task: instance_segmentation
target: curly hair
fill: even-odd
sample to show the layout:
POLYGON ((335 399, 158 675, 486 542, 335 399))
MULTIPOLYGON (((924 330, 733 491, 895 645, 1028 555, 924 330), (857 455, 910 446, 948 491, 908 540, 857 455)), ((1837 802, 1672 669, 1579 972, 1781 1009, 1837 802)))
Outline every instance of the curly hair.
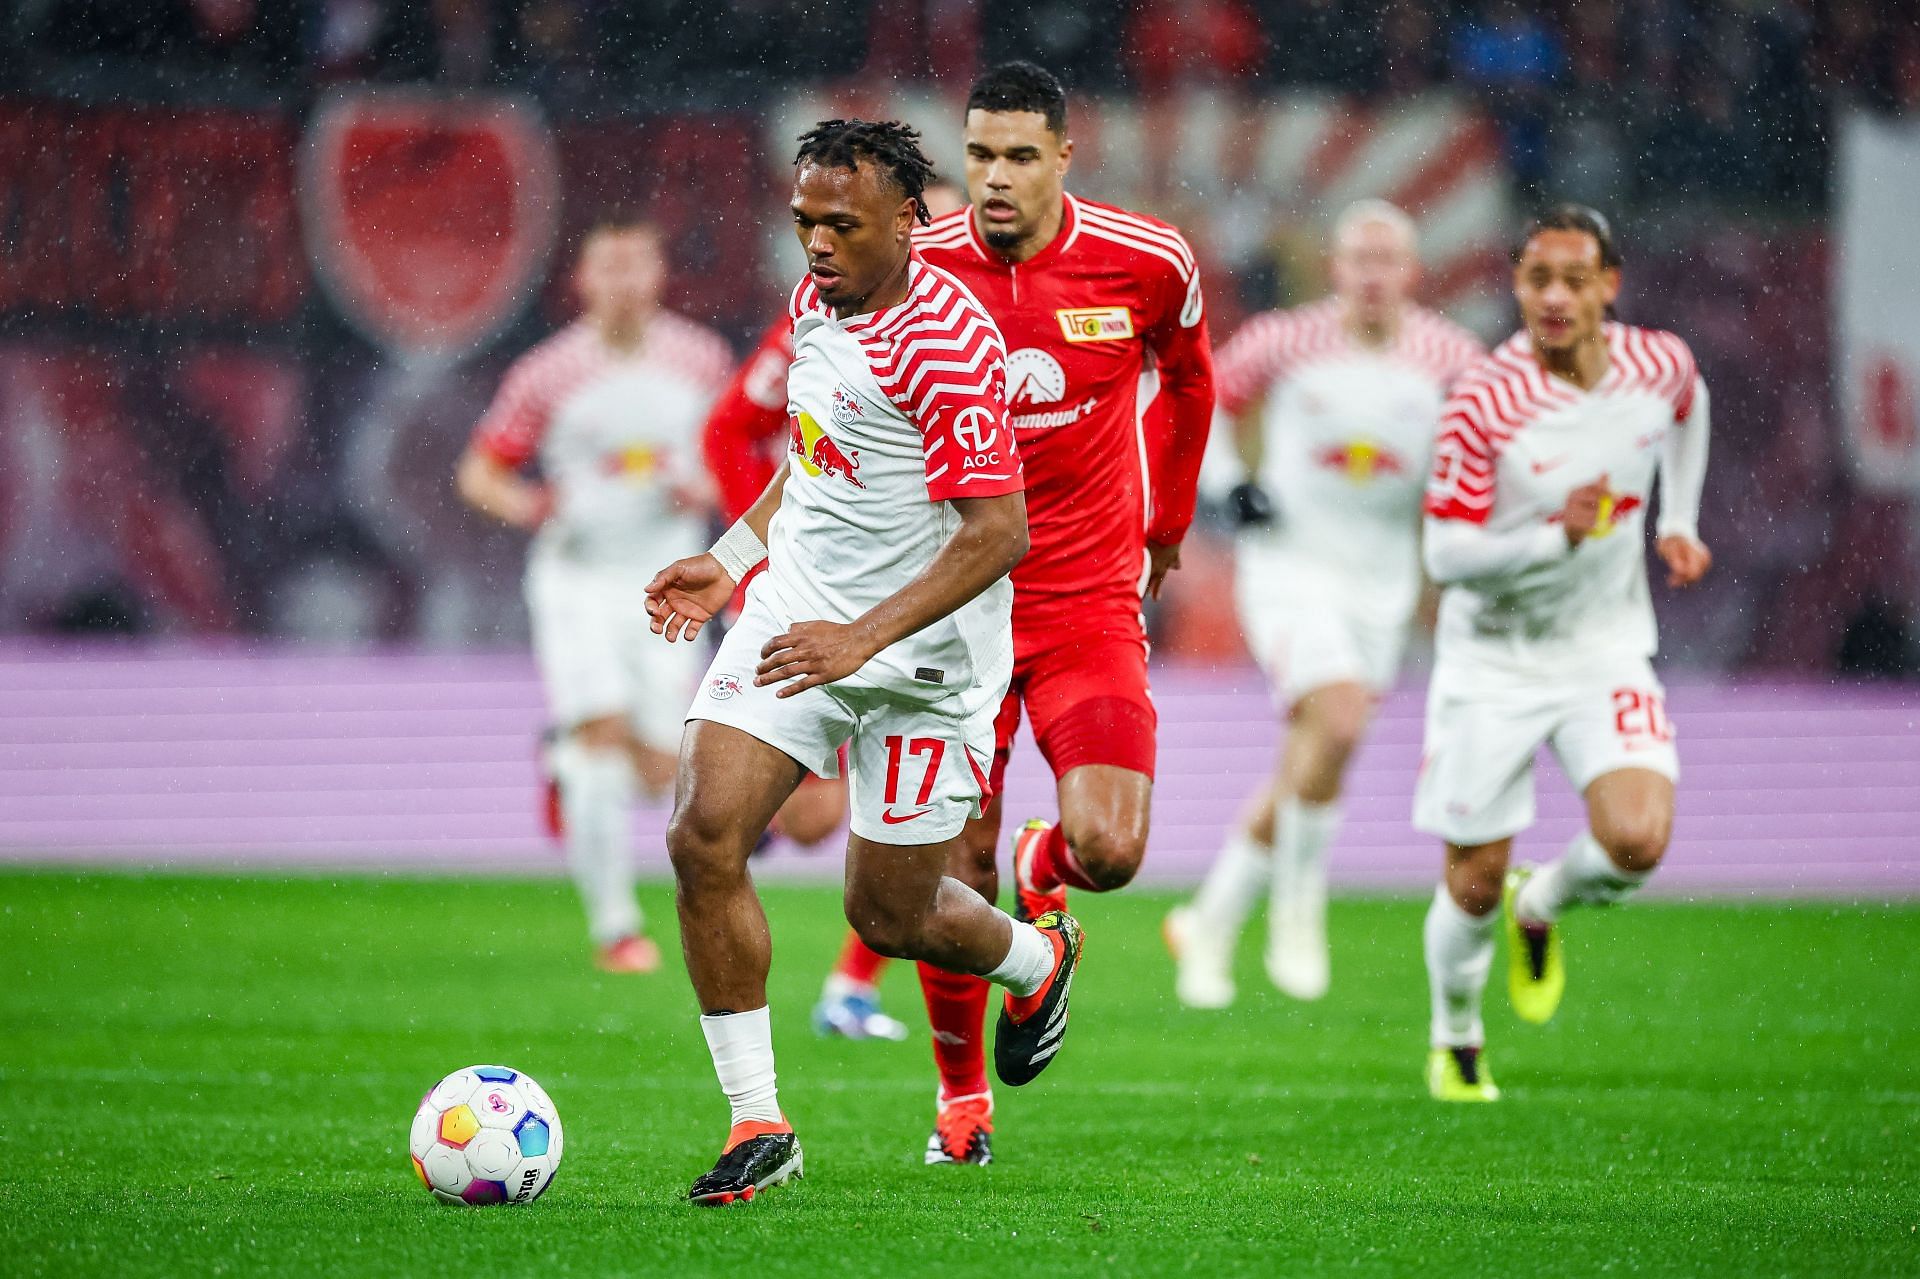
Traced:
POLYGON ((992 68, 981 75, 971 87, 965 109, 991 112, 1031 112, 1043 115, 1048 129, 1057 137, 1064 136, 1067 122, 1067 99, 1059 80, 1044 68, 1027 61, 1012 61, 992 68))
POLYGON ((794 164, 808 163, 855 170, 863 158, 873 164, 885 177, 916 203, 916 217, 922 225, 931 221, 924 197, 925 188, 936 179, 934 167, 921 149, 919 131, 901 121, 867 121, 856 119, 834 119, 821 122, 801 136, 794 164))

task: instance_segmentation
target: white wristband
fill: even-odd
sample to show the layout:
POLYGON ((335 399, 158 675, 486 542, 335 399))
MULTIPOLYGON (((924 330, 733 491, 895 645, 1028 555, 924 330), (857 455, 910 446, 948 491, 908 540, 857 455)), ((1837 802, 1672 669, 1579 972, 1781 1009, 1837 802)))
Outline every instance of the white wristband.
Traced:
POLYGON ((710 552, 736 583, 742 581, 752 569, 767 559, 769 550, 743 518, 734 523, 711 548, 710 552))

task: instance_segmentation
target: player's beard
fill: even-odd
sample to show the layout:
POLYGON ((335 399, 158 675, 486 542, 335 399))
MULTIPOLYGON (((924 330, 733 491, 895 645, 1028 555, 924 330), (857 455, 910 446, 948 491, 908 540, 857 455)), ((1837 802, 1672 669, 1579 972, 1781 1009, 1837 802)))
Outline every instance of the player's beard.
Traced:
POLYGON ((999 253, 1008 254, 1022 246, 1029 237, 1029 232, 1007 228, 994 228, 982 231, 982 238, 989 247, 999 253))

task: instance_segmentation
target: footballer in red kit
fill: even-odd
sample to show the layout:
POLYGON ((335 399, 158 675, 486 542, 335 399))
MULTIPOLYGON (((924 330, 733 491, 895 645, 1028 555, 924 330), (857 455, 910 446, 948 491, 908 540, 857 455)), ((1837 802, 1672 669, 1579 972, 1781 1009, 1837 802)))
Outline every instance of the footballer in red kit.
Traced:
MULTIPOLYGON (((971 87, 965 126, 967 205, 916 233, 916 253, 961 281, 992 316, 1006 341, 1009 406, 1026 474, 1031 550, 1013 572, 1015 671, 997 726, 993 804, 967 830, 952 874, 992 898, 998 889, 999 787, 1023 712, 1057 780, 1060 821, 1028 821, 1013 841, 1018 914, 1027 919, 1063 906, 1066 887, 1110 891, 1131 881, 1145 853, 1155 756, 1156 715, 1149 692, 1142 602, 1174 567, 1193 512, 1197 477, 1213 409, 1212 360, 1195 257, 1178 229, 1156 219, 1072 195, 1063 189, 1072 154, 1062 86, 1040 66, 1018 62, 991 69, 971 87)), ((982 1033, 989 988, 976 978, 921 966, 942 1087, 927 1163, 989 1161, 992 1103, 986 1077, 982 1033)))

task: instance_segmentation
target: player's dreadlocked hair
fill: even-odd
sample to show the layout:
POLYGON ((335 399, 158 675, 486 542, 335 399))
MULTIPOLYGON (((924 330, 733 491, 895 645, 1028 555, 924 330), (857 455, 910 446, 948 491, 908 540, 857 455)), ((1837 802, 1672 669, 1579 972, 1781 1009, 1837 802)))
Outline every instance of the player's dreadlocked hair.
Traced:
POLYGON ((915 201, 917 220, 924 225, 931 220, 923 192, 935 176, 934 167, 921 150, 919 131, 899 120, 873 122, 856 119, 834 119, 821 122, 799 137, 800 147, 794 161, 855 170, 862 158, 874 164, 908 197, 915 201))
POLYGON ((1040 66, 1028 61, 1011 61, 986 70, 972 85, 966 106, 966 111, 981 110, 988 112, 1030 112, 1042 114, 1048 129, 1057 137, 1064 137, 1067 120, 1067 102, 1065 92, 1057 78, 1040 66))
POLYGON ((1538 214, 1526 227, 1511 251, 1511 260, 1517 265, 1524 254, 1526 247, 1537 235, 1550 230, 1575 231, 1591 235, 1598 244, 1602 268, 1619 268, 1623 262, 1609 221, 1595 209, 1575 203, 1563 203, 1538 214))

